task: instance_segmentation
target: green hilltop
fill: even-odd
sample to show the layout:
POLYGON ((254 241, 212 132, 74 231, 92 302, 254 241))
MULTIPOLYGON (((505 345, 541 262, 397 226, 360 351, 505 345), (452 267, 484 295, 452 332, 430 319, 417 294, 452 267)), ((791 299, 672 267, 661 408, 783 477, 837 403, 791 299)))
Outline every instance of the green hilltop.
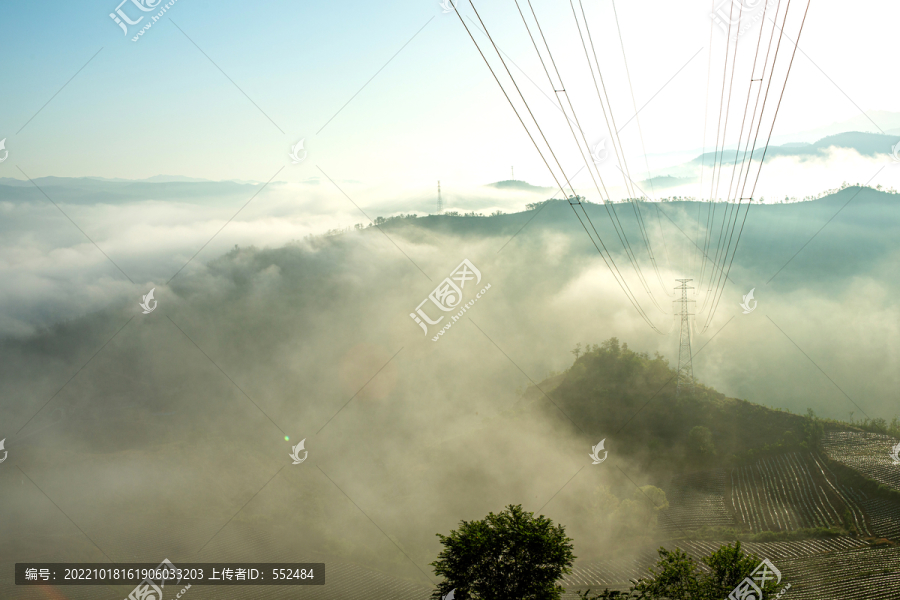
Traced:
POLYGON ((819 441, 823 426, 810 418, 732 398, 698 382, 691 391, 684 391, 676 397, 675 382, 676 371, 659 353, 654 356, 633 350, 615 337, 600 344, 575 349, 575 362, 565 373, 551 378, 528 391, 519 410, 557 410, 542 394, 547 394, 566 415, 592 437, 607 438, 607 449, 614 447, 620 455, 637 459, 650 470, 667 472, 725 467, 751 460, 765 452, 807 450, 819 441))

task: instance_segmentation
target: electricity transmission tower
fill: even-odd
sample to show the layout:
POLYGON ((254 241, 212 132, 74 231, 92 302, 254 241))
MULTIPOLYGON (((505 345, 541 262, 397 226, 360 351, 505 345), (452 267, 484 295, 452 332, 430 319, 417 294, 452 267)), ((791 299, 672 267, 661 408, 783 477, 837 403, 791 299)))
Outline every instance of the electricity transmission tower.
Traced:
POLYGON ((680 339, 678 359, 678 367, 676 387, 676 397, 685 392, 690 393, 693 389, 693 378, 691 340, 691 332, 689 318, 694 313, 689 313, 688 302, 696 302, 687 298, 688 291, 695 288, 686 285, 693 279, 676 279, 682 285, 675 290, 681 290, 681 299, 675 301, 681 304, 679 313, 681 322, 680 331, 680 339))
POLYGON ((437 214, 441 214, 443 209, 443 205, 441 196, 440 185, 440 181, 438 181, 437 209, 437 214))

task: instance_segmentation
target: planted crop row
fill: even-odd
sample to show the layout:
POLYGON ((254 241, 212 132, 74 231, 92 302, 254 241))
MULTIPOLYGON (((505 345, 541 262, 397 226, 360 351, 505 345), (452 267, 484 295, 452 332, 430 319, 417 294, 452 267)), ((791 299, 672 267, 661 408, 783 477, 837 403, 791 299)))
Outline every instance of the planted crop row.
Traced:
POLYGON ((675 477, 666 489, 669 507, 659 521, 658 527, 665 531, 690 530, 705 527, 734 527, 734 520, 727 510, 724 499, 726 473, 723 469, 693 473, 675 477))
POLYGON ((900 540, 900 504, 891 501, 878 498, 872 498, 861 502, 862 506, 869 517, 871 524, 872 533, 876 536, 900 540))
MULTIPOLYGON (((777 542, 741 542, 742 550, 756 555, 761 558, 767 558, 771 560, 803 557, 821 553, 845 551, 865 547, 867 543, 851 537, 836 537, 838 538, 816 539, 777 542)), ((677 544, 689 554, 699 557, 707 555, 729 542, 711 541, 682 541, 677 544)))
POLYGON ((831 459, 846 465, 858 471, 864 475, 884 485, 900 490, 900 465, 895 464, 891 456, 893 447, 897 444, 898 440, 889 436, 867 432, 829 432, 823 437, 822 447, 826 455, 831 459))
POLYGON ((841 516, 824 489, 816 482, 810 469, 808 456, 797 452, 760 459, 753 465, 732 469, 732 505, 739 520, 753 532, 770 531, 787 531, 800 528, 831 527, 841 525, 841 516))
POLYGON ((791 585, 788 595, 793 600, 821 600, 826 599, 855 600, 896 600, 900 595, 900 548, 870 548, 845 552, 815 555, 776 563, 783 575, 782 586, 790 581, 791 585))
POLYGON ((871 535, 864 513, 859 503, 862 499, 861 492, 846 487, 840 484, 825 462, 816 453, 810 454, 814 467, 822 476, 826 484, 844 503, 847 509, 850 513, 853 524, 858 532, 865 535, 871 535))
MULTIPOLYGON (((869 548, 865 542, 849 537, 836 538, 780 542, 754 543, 750 542, 742 543, 742 551, 754 554, 761 559, 768 558, 782 571, 786 582, 802 580, 813 581, 815 573, 804 574, 801 570, 806 562, 819 555, 856 557, 850 552, 869 548)), ((600 561, 576 562, 572 573, 566 576, 563 583, 564 587, 591 588, 596 590, 600 586, 613 588, 627 586, 630 580, 648 575, 648 569, 656 563, 659 554, 649 550, 632 557, 615 556, 600 561)), ((707 556, 729 542, 719 541, 681 541, 665 545, 670 551, 679 548, 699 562, 702 557, 707 556)))

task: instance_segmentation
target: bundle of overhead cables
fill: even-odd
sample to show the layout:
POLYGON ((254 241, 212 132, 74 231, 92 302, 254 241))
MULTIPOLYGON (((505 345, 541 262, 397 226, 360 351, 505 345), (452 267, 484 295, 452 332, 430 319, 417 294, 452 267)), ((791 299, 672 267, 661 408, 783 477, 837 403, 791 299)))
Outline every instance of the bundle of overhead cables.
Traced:
MULTIPOLYGON (((794 40, 784 29, 795 26, 797 8, 791 9, 792 0, 769 0, 760 14, 744 14, 744 4, 731 1, 723 52, 713 48, 713 29, 716 23, 711 22, 707 91, 707 115, 710 77, 714 55, 724 54, 723 73, 708 202, 698 203, 697 236, 693 243, 699 254, 699 288, 706 288, 702 311, 706 311, 703 332, 712 322, 730 272, 766 154, 811 0, 807 0, 794 40), (743 85, 746 89, 740 130, 732 152, 725 149, 729 139, 729 124, 738 121, 731 104, 739 105, 743 85), (750 19, 760 23, 754 53, 749 55, 741 35, 750 19), (706 227, 701 230, 700 205, 707 206, 706 227), (716 206, 720 191, 726 191, 724 210, 716 206), (793 46, 788 57, 784 48, 793 46), (748 71, 743 64, 753 62, 748 71)), ((467 4, 460 1, 454 11, 554 181, 629 302, 651 329, 661 334, 628 281, 607 242, 603 238, 571 180, 586 168, 618 239, 628 263, 653 305, 664 313, 641 266, 635 244, 630 239, 613 202, 596 160, 591 160, 591 147, 572 97, 567 89, 544 27, 531 0, 513 0, 521 22, 553 93, 559 110, 584 165, 574 172, 563 167, 559 152, 548 139, 558 125, 536 115, 509 65, 512 61, 497 45, 474 0, 467 1, 474 17, 462 14, 467 4), (479 44, 474 32, 478 31, 486 40, 479 44)), ((552 10, 571 12, 578 42, 588 68, 583 80, 595 91, 612 148, 643 246, 661 288, 668 295, 657 261, 644 212, 648 209, 645 194, 631 176, 624 149, 613 111, 589 20, 581 1, 553 2, 552 10)), ((632 101, 643 150, 643 138, 616 7, 611 0, 632 101)), ((656 204, 659 232, 668 262, 668 254, 656 204)), ((646 149, 644 153, 648 179, 652 185, 646 149)), ((701 186, 705 153, 701 160, 701 186)), ((703 126, 705 146, 706 117, 703 126)))

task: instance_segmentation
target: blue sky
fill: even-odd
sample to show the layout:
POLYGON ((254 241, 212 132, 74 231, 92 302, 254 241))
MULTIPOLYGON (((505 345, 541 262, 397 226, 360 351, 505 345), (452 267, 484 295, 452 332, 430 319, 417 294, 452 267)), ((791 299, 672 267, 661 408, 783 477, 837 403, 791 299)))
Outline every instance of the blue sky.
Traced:
MULTIPOLYGON (((13 158, 0 165, 0 177, 57 175, 139 178, 165 174, 214 179, 267 180, 283 167, 276 180, 294 182, 321 175, 319 168, 337 179, 375 186, 415 188, 442 179, 446 185, 471 185, 508 178, 510 165, 516 165, 516 177, 545 185, 553 183, 454 13, 444 15, 437 1, 239 3, 180 0, 135 44, 108 18, 117 2, 105 0, 75 3, 10 1, 0 5, 0 34, 8 57, 0 66, 3 96, 0 132, 13 158), (310 159, 292 166, 286 152, 302 138, 310 159), (362 88, 414 34, 415 38, 360 92, 362 88), (354 99, 319 133, 324 124, 357 92, 354 99)), ((861 115, 859 110, 896 110, 897 101, 886 65, 895 53, 897 5, 887 2, 862 2, 849 11, 838 2, 816 1, 812 6, 775 134, 799 132, 861 115)), ((710 23, 707 3, 621 2, 616 6, 638 105, 647 153, 654 155, 701 148, 710 23)), ((543 91, 526 84, 539 118, 553 124, 554 135, 568 136, 558 112, 543 95, 551 93, 512 3, 476 3, 499 45, 543 91)), ((609 0, 586 4, 619 122, 634 113, 609 0)), ((569 2, 537 0, 534 4, 574 83, 588 81, 568 43, 573 34, 569 2)), ((635 121, 623 135, 632 161, 643 161, 635 121)), ((129 1, 123 8, 130 15, 140 14, 129 1)), ((464 15, 473 15, 467 2, 460 3, 464 15)))
POLYGON ((361 3, 343 7, 313 3, 274 2, 264 6, 230 2, 214 3, 180 0, 135 44, 107 17, 114 3, 61 4, 53 9, 28 3, 5 3, 0 24, 3 38, 21 60, 4 62, 2 77, 7 95, 1 123, 8 146, 25 165, 41 175, 92 175, 133 178, 163 173, 202 177, 266 180, 285 162, 287 149, 303 137, 312 155, 328 153, 336 166, 344 156, 386 168, 405 159, 396 151, 420 154, 423 146, 439 145, 467 102, 465 95, 487 75, 479 69, 468 79, 452 55, 465 47, 453 15, 441 15, 437 4, 361 3), (431 18, 427 27, 318 137, 314 134, 431 18), (15 132, 101 47, 100 53, 17 136, 15 132), (178 24, 262 110, 258 110, 170 21, 178 24))

